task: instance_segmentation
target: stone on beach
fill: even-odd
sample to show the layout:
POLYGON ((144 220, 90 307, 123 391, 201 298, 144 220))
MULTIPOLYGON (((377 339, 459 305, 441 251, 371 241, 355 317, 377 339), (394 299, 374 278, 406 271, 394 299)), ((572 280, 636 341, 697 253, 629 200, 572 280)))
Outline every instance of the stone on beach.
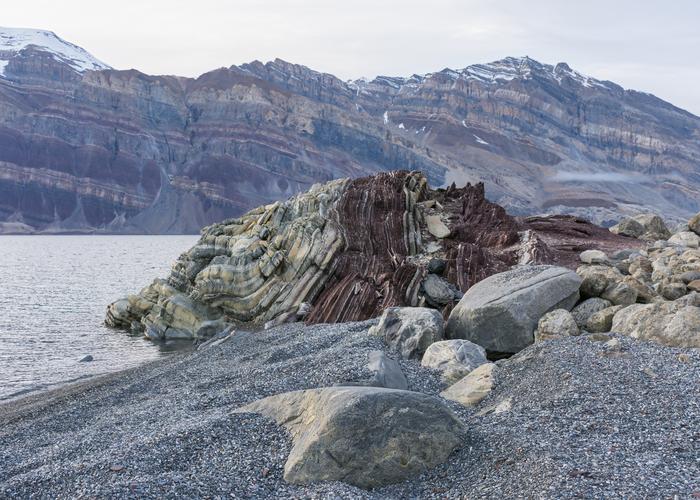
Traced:
POLYGON ((431 344, 444 339, 444 322, 442 316, 437 310, 426 308, 393 307, 386 310, 381 316, 378 324, 370 328, 370 334, 382 337, 388 346, 398 352, 403 359, 419 358, 431 344))
POLYGON ((436 369, 442 372, 442 379, 449 385, 451 385, 459 380, 481 365, 487 363, 486 352, 482 347, 469 341, 461 339, 454 339, 435 342, 429 346, 422 358, 421 365, 428 368, 436 369))
POLYGON ((489 277, 470 288, 451 313, 446 326, 446 337, 451 338, 464 338, 484 347, 487 351, 511 353, 518 352, 533 343, 535 329, 540 318, 549 311, 560 308, 569 310, 574 306, 579 297, 580 276, 568 269, 554 266, 524 266, 489 277))
POLYGON ((285 464, 284 477, 288 482, 299 484, 317 481, 341 481, 364 488, 374 488, 411 478, 443 462, 461 443, 465 435, 465 426, 447 407, 434 397, 419 393, 381 388, 357 387, 334 387, 292 392, 268 397, 245 406, 236 411, 258 413, 272 418, 291 432, 293 447, 285 464))

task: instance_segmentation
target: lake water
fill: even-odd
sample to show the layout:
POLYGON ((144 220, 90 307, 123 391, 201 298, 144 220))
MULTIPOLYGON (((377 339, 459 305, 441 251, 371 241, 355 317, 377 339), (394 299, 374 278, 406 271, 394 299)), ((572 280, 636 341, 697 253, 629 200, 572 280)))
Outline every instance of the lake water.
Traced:
POLYGON ((0 236, 0 401, 81 378, 128 368, 173 352, 177 346, 154 343, 104 326, 103 322, 106 306, 116 299, 137 291, 157 277, 165 277, 175 259, 197 241, 197 236, 0 236), (87 354, 95 357, 93 362, 79 362, 87 354))

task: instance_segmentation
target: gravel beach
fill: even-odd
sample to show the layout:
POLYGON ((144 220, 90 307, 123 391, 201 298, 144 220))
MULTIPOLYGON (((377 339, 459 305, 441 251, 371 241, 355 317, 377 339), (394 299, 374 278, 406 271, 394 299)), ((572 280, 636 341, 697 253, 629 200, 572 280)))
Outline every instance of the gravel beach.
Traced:
MULTIPOLYGON (((336 482, 297 486, 285 483, 281 475, 292 443, 286 431, 260 415, 232 413, 238 407, 276 393, 361 381, 371 376, 366 367, 369 351, 386 348, 380 339, 366 334, 371 322, 309 326, 291 324, 255 333, 238 332, 224 344, 0 405, 0 496, 10 498, 130 497, 135 498, 210 497, 221 498, 484 498, 488 497, 527 498, 659 498, 700 496, 700 354, 697 350, 668 348, 623 337, 595 335, 553 340, 531 346, 512 358, 498 362, 495 387, 488 397, 472 410, 447 402, 468 427, 467 441, 445 463, 412 480, 371 491, 336 482)), ((442 388, 439 373, 420 367, 419 362, 399 360, 411 390, 436 395, 442 388)))

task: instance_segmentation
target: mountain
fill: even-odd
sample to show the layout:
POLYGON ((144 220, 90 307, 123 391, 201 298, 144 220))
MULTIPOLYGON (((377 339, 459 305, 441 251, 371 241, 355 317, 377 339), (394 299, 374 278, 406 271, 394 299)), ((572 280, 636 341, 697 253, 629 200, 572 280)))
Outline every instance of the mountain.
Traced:
POLYGON ((381 77, 345 82, 329 74, 279 60, 216 69, 197 78, 146 75, 135 70, 114 70, 85 51, 47 31, 0 29, 0 231, 177 233, 198 231, 200 227, 308 189, 313 183, 395 169, 422 170, 433 185, 485 181, 488 197, 517 215, 550 212, 579 214, 608 225, 623 215, 651 209, 670 219, 681 219, 700 210, 700 119, 653 96, 585 76, 561 63, 552 67, 527 58, 508 58, 497 62, 409 77, 381 77))

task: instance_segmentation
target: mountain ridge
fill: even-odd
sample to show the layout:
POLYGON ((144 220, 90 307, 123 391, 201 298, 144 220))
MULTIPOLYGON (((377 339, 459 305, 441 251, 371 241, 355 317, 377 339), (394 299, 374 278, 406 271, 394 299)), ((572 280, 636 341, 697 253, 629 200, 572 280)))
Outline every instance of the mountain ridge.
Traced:
POLYGON ((85 232, 197 232, 199 227, 305 190, 315 182, 397 169, 424 170, 434 185, 485 181, 489 197, 519 215, 552 212, 583 216, 609 225, 621 216, 652 209, 673 221, 700 210, 700 118, 658 98, 579 73, 564 63, 548 66, 526 56, 407 77, 380 77, 348 81, 279 59, 215 69, 196 78, 148 75, 137 70, 104 69, 91 72, 32 43, 10 54, 0 48, 0 59, 7 58, 0 86, 0 186, 0 231, 23 224, 22 231, 59 231, 80 221, 85 232))

